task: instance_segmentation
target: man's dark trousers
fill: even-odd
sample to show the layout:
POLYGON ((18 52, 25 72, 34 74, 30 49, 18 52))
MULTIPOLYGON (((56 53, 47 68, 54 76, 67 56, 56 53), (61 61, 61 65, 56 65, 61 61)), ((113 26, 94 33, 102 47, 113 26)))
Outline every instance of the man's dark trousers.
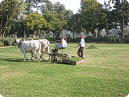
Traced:
POLYGON ((84 47, 80 47, 78 50, 77 55, 78 53, 78 56, 83 58, 83 55, 84 47))

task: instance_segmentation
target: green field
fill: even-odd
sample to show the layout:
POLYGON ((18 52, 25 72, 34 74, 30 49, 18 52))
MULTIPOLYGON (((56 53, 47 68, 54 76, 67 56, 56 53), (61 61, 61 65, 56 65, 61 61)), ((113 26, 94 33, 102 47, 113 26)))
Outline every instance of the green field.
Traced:
MULTIPOLYGON (((23 59, 23 55, 18 48, 0 48, 0 94, 4 96, 5 97, 124 97, 128 95, 129 93, 129 44, 86 44, 86 48, 87 47, 91 45, 95 45, 98 49, 85 49, 85 63, 77 66, 62 64, 53 64, 49 62, 45 62, 39 63, 38 61, 34 62, 24 62, 23 59)), ((69 46, 63 51, 66 53, 70 54, 71 49, 77 44, 71 44, 67 45, 69 46)), ((76 56, 77 48, 71 53, 71 56, 76 56)), ((46 60, 47 59, 47 55, 45 55, 46 60)))

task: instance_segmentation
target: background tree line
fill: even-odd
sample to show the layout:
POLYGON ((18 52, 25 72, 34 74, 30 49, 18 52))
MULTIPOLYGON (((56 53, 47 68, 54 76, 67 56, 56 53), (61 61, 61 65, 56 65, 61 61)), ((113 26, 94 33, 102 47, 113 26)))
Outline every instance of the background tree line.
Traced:
POLYGON ((78 33, 83 32, 87 33, 91 32, 95 38, 96 36, 95 30, 97 29, 98 33, 97 34, 98 37, 102 36, 100 34, 100 30, 105 29, 107 33, 108 34, 109 34, 109 30, 113 28, 117 28, 117 27, 119 23, 121 31, 120 38, 123 39, 124 37, 124 29, 126 25, 127 27, 129 20, 129 4, 127 0, 108 0, 110 1, 104 3, 104 5, 100 4, 97 0, 81 0, 81 6, 80 10, 76 13, 75 14, 70 10, 66 10, 65 5, 61 4, 58 2, 54 4, 51 1, 47 0, 3 0, 0 4, 0 30, 1 38, 3 41, 5 36, 8 36, 13 34, 19 36, 17 37, 21 37, 33 35, 34 36, 39 35, 43 32, 48 33, 51 31, 53 32, 55 36, 53 37, 58 37, 60 33, 63 29, 69 30, 69 31, 73 32, 73 39, 74 37, 74 33, 78 33), (39 15, 38 11, 34 11, 34 9, 40 10, 40 14, 39 15))

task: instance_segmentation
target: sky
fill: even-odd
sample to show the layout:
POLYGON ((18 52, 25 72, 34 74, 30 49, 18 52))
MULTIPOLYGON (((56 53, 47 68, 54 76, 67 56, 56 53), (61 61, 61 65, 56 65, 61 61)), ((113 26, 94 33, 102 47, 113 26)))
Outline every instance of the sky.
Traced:
MULTIPOLYGON (((80 7, 80 1, 82 0, 49 0, 53 2, 53 3, 57 2, 61 2, 60 3, 65 5, 66 9, 70 9, 71 10, 75 13, 77 12, 80 7)), ((104 3, 104 0, 98 0, 96 0, 102 4, 104 3)), ((106 1, 108 0, 105 0, 106 1)))
MULTIPOLYGON (((71 10, 75 13, 77 12, 80 7, 80 4, 81 0, 49 0, 53 2, 53 3, 57 2, 61 2, 60 3, 65 5, 66 9, 70 9, 71 10)), ((104 0, 98 0, 99 2, 103 4, 104 2, 104 0)), ((2 0, 0 0, 1 3, 2 0)), ((108 0, 106 0, 106 1, 107 1, 108 0)))
MULTIPOLYGON (((53 2, 53 3, 57 2, 61 2, 60 3, 65 5, 66 9, 70 9, 71 10, 75 13, 77 13, 79 8, 80 8, 80 1, 82 0, 49 0, 53 2)), ((102 4, 104 3, 104 0, 102 0, 96 0, 102 4)), ((0 0, 1 3, 2 0, 0 0)), ((107 0, 105 0, 105 1, 109 1, 107 0)), ((129 1, 129 0, 128 0, 128 1, 129 1)))
MULTIPOLYGON (((49 0, 53 2, 53 3, 57 2, 61 2, 60 3, 65 5, 66 9, 70 9, 71 10, 75 13, 77 12, 80 7, 80 1, 82 0, 49 0)), ((99 2, 103 4, 104 2, 104 0, 98 0, 99 2)), ((2 0, 0 0, 1 3, 2 0)), ((106 1, 107 1, 108 0, 106 0, 106 1)))

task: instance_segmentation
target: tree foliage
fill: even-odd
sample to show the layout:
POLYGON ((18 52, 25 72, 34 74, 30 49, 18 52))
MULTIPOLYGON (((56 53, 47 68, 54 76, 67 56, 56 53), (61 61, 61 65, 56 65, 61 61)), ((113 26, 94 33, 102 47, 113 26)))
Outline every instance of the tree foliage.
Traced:
POLYGON ((61 29, 62 31, 66 24, 66 21, 62 15, 58 15, 57 13, 51 12, 45 12, 47 13, 43 13, 45 14, 43 15, 47 21, 48 30, 51 31, 55 32, 53 33, 57 32, 57 33, 61 31, 61 29))
POLYGON ((44 28, 46 28, 46 23, 47 25, 46 18, 45 20, 43 16, 39 14, 33 13, 34 14, 30 14, 26 16, 25 21, 26 25, 29 29, 33 31, 34 38, 36 34, 41 32, 39 31, 42 30, 44 28))
POLYGON ((70 10, 66 10, 65 6, 61 3, 57 2, 53 4, 51 1, 47 0, 3 0, 0 4, 0 33, 2 37, 2 39, 4 39, 4 35, 16 34, 22 37, 25 33, 29 35, 32 34, 35 36, 35 34, 37 34, 41 32, 40 30, 42 30, 46 32, 48 32, 52 31, 57 36, 59 36, 60 32, 64 29, 69 30, 74 33, 86 32, 87 33, 91 32, 95 37, 96 35, 100 38, 100 33, 102 29, 106 30, 108 35, 109 30, 113 28, 117 28, 118 25, 120 25, 121 31, 121 38, 124 38, 124 30, 125 26, 127 26, 129 19, 129 4, 127 0, 109 0, 108 3, 103 4, 105 5, 100 4, 97 0, 81 0, 81 7, 79 11, 75 14, 70 10), (33 9, 34 7, 42 12, 39 14, 35 13, 33 9), (19 19, 18 17, 21 17, 21 13, 23 17, 21 20, 21 18, 19 19), (96 33, 95 32, 97 28, 98 34, 96 33), (24 16, 25 16, 27 17, 25 19, 24 16), (111 5, 113 2, 113 6, 111 5))
POLYGON ((4 35, 7 30, 9 22, 12 18, 15 19, 15 17, 16 17, 23 11, 24 7, 24 5, 23 0, 3 0, 0 4, 0 31, 2 39, 3 40, 4 39, 4 35))
POLYGON ((26 5, 26 14, 31 14, 29 13, 33 12, 33 8, 40 9, 42 7, 37 4, 41 3, 39 4, 43 3, 46 3, 50 1, 46 0, 24 0, 24 1, 26 5))
POLYGON ((104 10, 101 4, 96 1, 98 0, 82 0, 81 3, 81 16, 82 14, 81 19, 82 23, 81 21, 83 27, 86 28, 87 32, 89 32, 89 31, 93 33, 95 37, 95 29, 99 29, 100 30, 104 28, 105 26, 106 20, 105 22, 106 18, 106 13, 105 15, 104 10))
POLYGON ((114 7, 113 5, 113 8, 115 9, 113 9, 115 16, 114 18, 117 20, 117 23, 120 23, 120 27, 122 32, 121 37, 122 38, 124 38, 124 31, 125 25, 127 25, 129 20, 128 16, 129 18, 129 4, 127 0, 113 0, 114 7))
POLYGON ((50 2, 47 3, 43 5, 42 6, 41 11, 47 22, 47 30, 48 32, 51 31, 55 33, 56 34, 58 34, 66 27, 67 23, 67 18, 66 20, 67 16, 65 16, 69 14, 66 13, 66 10, 64 6, 65 5, 63 5, 58 2, 54 4, 53 4, 50 2))

